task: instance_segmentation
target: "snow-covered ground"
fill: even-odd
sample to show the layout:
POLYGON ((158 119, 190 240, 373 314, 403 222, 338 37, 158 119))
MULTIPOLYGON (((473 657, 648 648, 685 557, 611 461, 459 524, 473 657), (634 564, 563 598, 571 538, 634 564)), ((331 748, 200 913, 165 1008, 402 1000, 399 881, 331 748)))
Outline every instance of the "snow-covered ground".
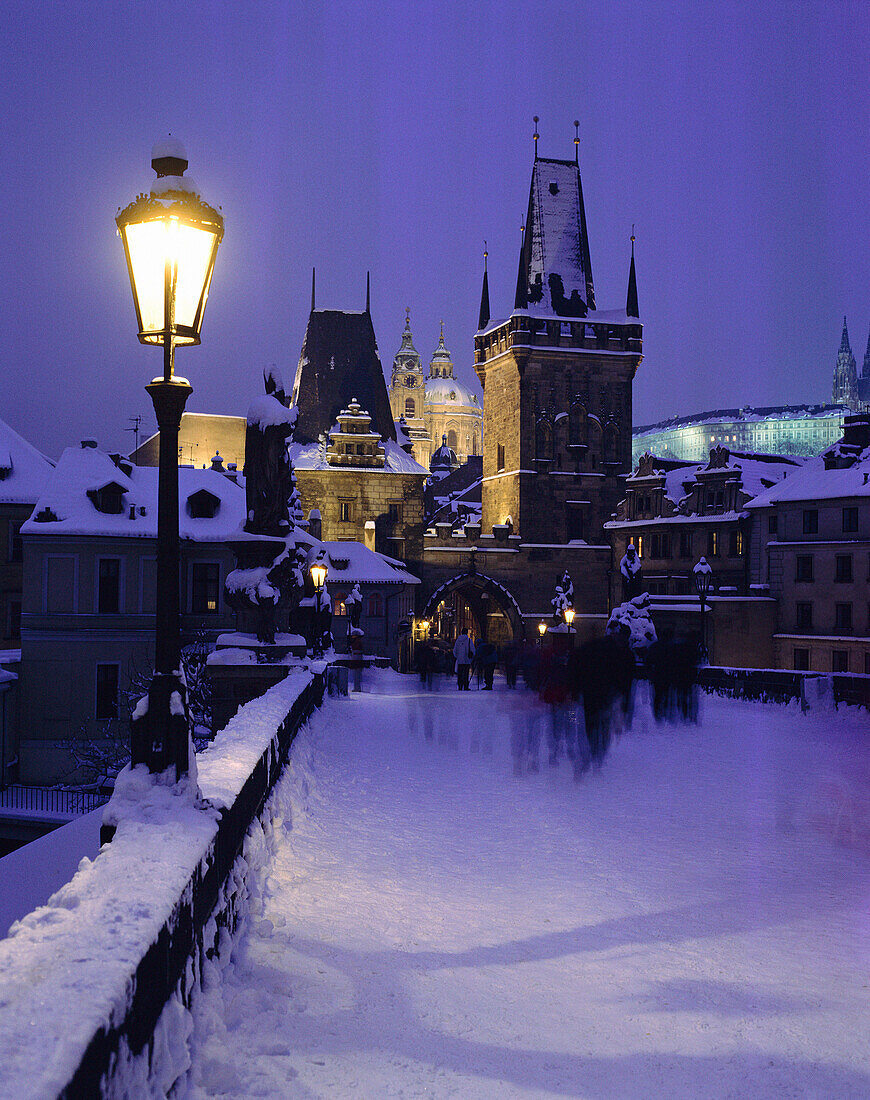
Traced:
POLYGON ((514 775, 510 734, 540 717, 532 697, 521 691, 422 694, 416 681, 385 672, 369 674, 369 693, 328 701, 298 738, 279 790, 284 836, 235 955, 215 971, 195 1013, 194 1066, 187 1097, 439 1097, 740 1098, 870 1097, 870 887, 870 735, 866 712, 804 715, 796 709, 705 698, 700 726, 655 726, 642 706, 632 731, 618 738, 600 773, 574 783, 566 759, 550 768, 543 742, 539 773, 514 775))

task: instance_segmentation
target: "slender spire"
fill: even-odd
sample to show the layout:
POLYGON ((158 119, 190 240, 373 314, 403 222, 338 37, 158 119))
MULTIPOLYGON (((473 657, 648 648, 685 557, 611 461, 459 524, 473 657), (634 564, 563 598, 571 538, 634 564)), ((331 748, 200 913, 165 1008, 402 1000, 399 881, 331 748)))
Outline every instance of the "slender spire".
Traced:
POLYGON ((489 322, 490 318, 490 308, 488 284, 488 273, 487 266, 488 252, 485 240, 484 257, 484 271, 482 288, 480 306, 478 331, 483 330, 489 322))
POLYGON ((575 164, 579 165, 579 121, 574 119, 575 133, 574 143, 575 151, 575 164))
POLYGON ((534 144, 534 158, 537 162, 538 156, 538 141, 539 137, 538 128, 539 116, 535 115, 533 118, 535 124, 535 128, 533 136, 534 144))
POLYGON ((631 257, 626 306, 626 314, 631 317, 639 317, 639 315, 634 250, 635 237, 633 224, 631 238, 631 257))
POLYGON ((870 334, 868 334, 868 341, 862 367, 862 378, 870 380, 870 334))
POLYGON ((851 352, 851 349, 848 335, 846 315, 844 315, 842 338, 841 339, 840 351, 851 352))
POLYGON ((315 277, 316 271, 315 267, 312 267, 312 273, 311 296, 311 311, 314 312, 315 308, 315 277))
POLYGON ((370 314, 370 272, 367 272, 366 289, 366 303, 365 312, 370 314))
POLYGON ((519 260, 514 309, 526 309, 528 305, 527 264, 525 254, 525 226, 521 226, 521 248, 519 256, 519 260))

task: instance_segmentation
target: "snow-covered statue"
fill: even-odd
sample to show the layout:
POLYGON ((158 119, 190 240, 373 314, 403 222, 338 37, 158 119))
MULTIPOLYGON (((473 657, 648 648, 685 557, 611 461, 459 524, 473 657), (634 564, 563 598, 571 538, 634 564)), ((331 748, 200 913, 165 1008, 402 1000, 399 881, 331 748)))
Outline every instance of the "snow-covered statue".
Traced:
POLYGON ((565 622, 565 610, 573 607, 574 588, 569 574, 566 570, 556 585, 554 595, 551 601, 554 617, 557 622, 565 622))
POLYGON ((293 434, 297 417, 297 409, 288 409, 281 379, 274 367, 264 370, 265 394, 254 401, 248 409, 245 445, 245 467, 247 516, 245 530, 250 533, 283 536, 291 529, 289 508, 295 486, 287 445, 293 434))
POLYGON ((605 629, 606 635, 616 636, 624 640, 636 656, 642 657, 647 648, 657 641, 657 635, 649 610, 650 598, 646 592, 620 605, 613 609, 605 629))
POLYGON ((351 630, 363 632, 360 629, 360 623, 362 608, 362 595, 360 591, 359 584, 355 583, 351 591, 345 598, 345 605, 350 621, 351 630))
POLYGON ((643 593, 642 563, 633 542, 629 542, 625 554, 620 562, 620 573, 622 582, 623 602, 629 601, 643 593))
POLYGON ((293 535, 296 512, 300 511, 293 473, 287 446, 292 437, 298 410, 287 408, 283 384, 277 371, 271 368, 264 371, 265 394, 255 399, 248 410, 245 451, 246 507, 245 536, 233 545, 237 556, 237 568, 228 575, 225 586, 227 601, 239 616, 241 630, 252 630, 260 643, 274 645, 280 612, 289 613, 298 603, 304 588, 303 571, 308 547, 298 545, 293 535))

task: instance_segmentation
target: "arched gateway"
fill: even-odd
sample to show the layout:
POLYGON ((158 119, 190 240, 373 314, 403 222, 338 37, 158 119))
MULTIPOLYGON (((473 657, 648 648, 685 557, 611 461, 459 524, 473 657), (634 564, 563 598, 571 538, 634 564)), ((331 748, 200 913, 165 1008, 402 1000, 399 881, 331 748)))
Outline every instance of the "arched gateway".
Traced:
POLYGON ((436 624, 436 631, 441 637, 451 638, 463 628, 467 626, 477 638, 486 638, 496 644, 525 640, 525 628, 522 614, 518 603, 507 589, 489 576, 475 572, 466 572, 453 577, 441 585, 429 596, 422 613, 422 618, 436 624))

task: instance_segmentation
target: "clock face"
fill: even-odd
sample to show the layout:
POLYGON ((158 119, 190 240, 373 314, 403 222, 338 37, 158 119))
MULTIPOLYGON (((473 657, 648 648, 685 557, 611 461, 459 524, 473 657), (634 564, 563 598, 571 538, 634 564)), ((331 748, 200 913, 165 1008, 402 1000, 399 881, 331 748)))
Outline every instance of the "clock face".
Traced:
POLYGON ((415 383, 415 379, 413 375, 408 375, 405 381, 407 387, 413 387, 415 383))

